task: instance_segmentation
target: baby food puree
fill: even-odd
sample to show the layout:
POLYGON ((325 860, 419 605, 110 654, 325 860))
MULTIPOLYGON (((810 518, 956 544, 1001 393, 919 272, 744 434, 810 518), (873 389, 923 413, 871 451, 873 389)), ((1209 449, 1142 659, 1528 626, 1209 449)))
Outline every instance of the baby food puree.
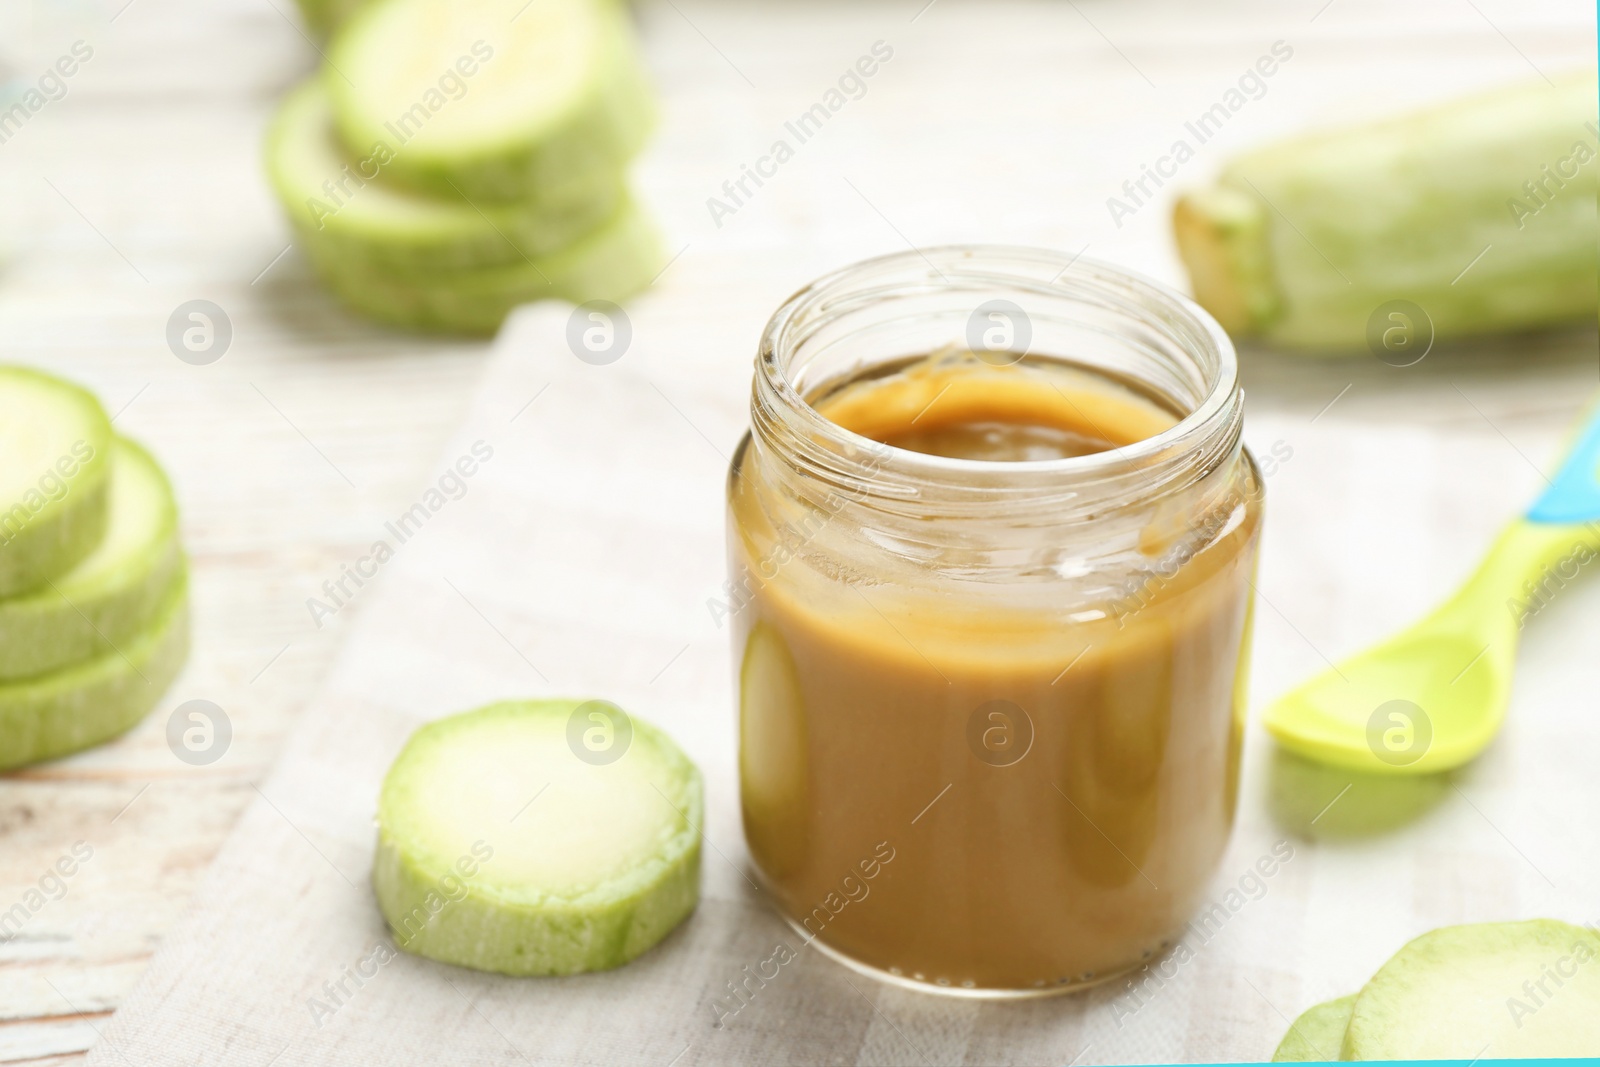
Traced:
POLYGON ((804 399, 843 440, 854 434, 876 470, 915 469, 916 480, 888 479, 883 491, 834 484, 805 463, 804 441, 782 448, 761 424, 736 455, 729 483, 731 566, 746 599, 734 615, 740 707, 741 799, 745 833, 758 872, 784 915, 824 949, 860 967, 930 988, 996 995, 1058 991, 1109 978, 1159 951, 1184 925, 1220 859, 1232 825, 1239 766, 1250 595, 1261 511, 1256 471, 1237 443, 1186 482, 1145 499, 1132 473, 1107 466, 1124 449, 1173 429, 1186 413, 1134 383, 1064 359, 948 349, 887 364, 809 389, 804 399), (1023 481, 1049 471, 1057 496, 1033 500, 1023 481), (1121 477, 1101 512, 1065 514, 1121 477), (946 477, 993 493, 951 497, 938 489, 946 477))

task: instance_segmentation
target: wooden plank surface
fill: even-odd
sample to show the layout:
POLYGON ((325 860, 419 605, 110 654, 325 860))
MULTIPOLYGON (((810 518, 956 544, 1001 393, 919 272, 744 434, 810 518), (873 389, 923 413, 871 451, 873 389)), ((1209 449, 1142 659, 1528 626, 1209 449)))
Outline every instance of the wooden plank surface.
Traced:
POLYGON ((315 285, 295 252, 277 258, 289 240, 260 174, 259 143, 271 102, 310 67, 312 49, 271 3, 138 0, 111 22, 123 0, 104 4, 34 3, 7 8, 2 34, 9 68, 31 76, 80 38, 95 50, 68 88, 0 149, 4 262, 0 279, 0 359, 45 365, 95 388, 121 429, 149 444, 175 479, 193 571, 194 646, 185 675, 140 728, 103 748, 0 778, 0 901, 9 909, 76 840, 94 848, 93 857, 14 939, 0 945, 0 1062, 74 1063, 141 972, 278 749, 281 737, 330 664, 360 601, 318 630, 303 601, 371 543, 387 516, 420 485, 479 374, 484 345, 424 341, 368 327, 342 314, 315 285), (211 699, 228 714, 235 734, 229 751, 210 767, 191 767, 174 758, 165 741, 166 718, 178 702, 211 699), (165 345, 166 319, 178 304, 198 297, 218 303, 233 321, 232 347, 209 367, 184 364, 165 345))
MULTIPOLYGON (((60 101, 53 101, 0 149, 0 358, 51 366, 98 389, 121 428, 152 445, 178 483, 195 577, 196 641, 189 669, 155 714, 127 737, 88 754, 0 778, 0 910, 22 897, 76 840, 91 843, 95 855, 17 938, 0 946, 0 1062, 73 1063, 136 979, 273 758, 285 731, 321 681, 362 601, 318 630, 303 603, 363 550, 424 480, 480 375, 483 345, 420 340, 367 327, 340 313, 310 280, 259 174, 259 140, 273 101, 316 61, 287 0, 38 0, 0 13, 6 75, 29 78, 80 38, 95 49, 60 101), (228 712, 236 737, 214 766, 187 767, 166 749, 166 714, 187 698, 211 699, 228 712), (165 320, 180 302, 212 299, 232 318, 234 345, 217 364, 192 368, 166 350, 165 320)), ((1214 4, 1081 2, 1082 23, 1068 39, 1039 40, 990 20, 983 3, 813 4, 806 20, 785 4, 789 71, 751 70, 739 43, 762 33, 763 4, 659 2, 639 10, 652 65, 668 99, 662 129, 640 172, 685 270, 702 254, 791 254, 762 244, 762 213, 790 210, 781 185, 726 230, 709 222, 704 199, 765 146, 760 136, 813 101, 765 89, 813 79, 819 92, 877 36, 893 40, 902 64, 830 144, 796 162, 792 181, 835 182, 839 210, 807 221, 823 243, 842 228, 880 228, 884 247, 986 238, 1094 250, 1177 280, 1159 208, 1113 231, 1103 209, 1102 167, 1063 168, 1060 148, 986 139, 989 129, 1072 128, 1085 144, 1120 153, 1131 175, 1157 145, 1132 141, 1120 120, 1158 108, 1177 125, 1197 101, 1186 90, 1224 54, 1245 66, 1276 36, 1304 43, 1305 80, 1276 87, 1237 144, 1302 120, 1320 94, 1329 110, 1373 110, 1583 62, 1594 51, 1592 7, 1439 0, 1395 10, 1367 0, 1214 4), (1017 77, 1017 114, 992 124, 961 80, 1017 77), (1094 100, 1029 91, 1063 64, 1093 70, 1106 95, 1094 100), (918 154, 929 162, 925 187, 905 188, 883 152, 918 154), (848 173, 816 173, 848 158, 848 173)), ((1570 369, 1593 335, 1538 341, 1522 354, 1545 372, 1508 386, 1499 349, 1457 363, 1451 377, 1476 403, 1463 403, 1431 364, 1396 389, 1378 366, 1353 367, 1342 406, 1430 423, 1493 420, 1480 429, 1548 449, 1552 421, 1568 417, 1582 396, 1548 386, 1587 379, 1570 369)), ((1264 360, 1249 365, 1247 383, 1315 416, 1337 391, 1339 373, 1264 360)), ((796 282, 835 265, 794 248, 796 282)), ((1442 555, 1438 567, 1457 567, 1466 544, 1442 555)))

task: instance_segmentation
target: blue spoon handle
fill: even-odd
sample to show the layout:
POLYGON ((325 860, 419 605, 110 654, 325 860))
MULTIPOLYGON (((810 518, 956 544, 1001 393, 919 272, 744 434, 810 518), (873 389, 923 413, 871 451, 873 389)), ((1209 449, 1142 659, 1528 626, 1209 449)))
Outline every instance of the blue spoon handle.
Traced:
POLYGON ((1551 485, 1532 507, 1527 517, 1532 522, 1544 524, 1577 524, 1600 520, 1600 404, 1596 404, 1577 442, 1551 485))

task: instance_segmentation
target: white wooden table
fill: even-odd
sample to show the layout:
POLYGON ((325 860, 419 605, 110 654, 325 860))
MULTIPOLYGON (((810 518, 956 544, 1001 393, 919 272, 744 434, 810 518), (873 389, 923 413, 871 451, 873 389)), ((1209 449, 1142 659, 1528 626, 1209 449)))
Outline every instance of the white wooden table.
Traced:
POLYGON ((87 841, 95 851, 64 897, 41 910, 18 938, 0 945, 0 1062, 75 1061, 135 980, 279 747, 280 738, 327 667, 360 601, 318 631, 303 602, 369 545, 387 517, 421 482, 475 382, 484 346, 421 340, 370 328, 343 314, 320 292, 293 251, 274 262, 289 240, 260 172, 259 145, 271 102, 308 70, 315 53, 268 0, 138 0, 110 22, 121 3, 41 3, 0 15, 8 57, 33 77, 77 38, 95 49, 62 100, 50 103, 0 150, 5 259, 0 278, 0 359, 44 365, 95 388, 122 430, 150 444, 176 481, 193 571, 194 646, 188 669, 142 726, 102 749, 0 778, 0 898, 9 908, 75 840, 87 841), (209 699, 226 710, 235 732, 230 751, 210 767, 187 767, 168 751, 164 730, 171 708, 192 697, 209 699), (168 315, 194 297, 215 301, 233 321, 230 351, 211 366, 190 366, 173 357, 163 338, 168 315))
MULTIPOLYGON (((127 737, 82 756, 0 778, 0 910, 15 902, 75 840, 91 842, 95 857, 17 938, 0 946, 0 1062, 74 1062, 137 978, 328 666, 361 600, 319 631, 304 601, 364 550, 424 480, 479 375, 483 345, 422 340, 366 327, 340 312, 308 277, 260 175, 258 143, 273 101, 315 62, 287 0, 35 0, 26 11, 0 13, 0 33, 12 65, 26 75, 83 38, 95 56, 0 152, 0 359, 46 364, 98 389, 122 429, 150 443, 177 481, 194 571, 196 638, 189 669, 151 718, 127 737), (166 750, 165 717, 180 701, 201 697, 224 707, 236 734, 227 756, 208 768, 187 767, 166 750), (211 367, 186 366, 167 350, 163 334, 171 309, 199 297, 225 308, 236 331, 231 351, 211 367)), ((697 255, 792 255, 797 282, 830 266, 813 248, 772 247, 764 217, 791 210, 781 182, 727 228, 711 225, 704 200, 877 38, 892 41, 897 58, 858 109, 785 174, 785 181, 837 184, 839 211, 806 221, 823 246, 843 229, 879 228, 882 250, 953 240, 992 240, 1091 249, 1177 281, 1160 205, 1115 230, 1107 219, 1104 161, 1074 163, 1075 152, 1110 153, 1130 175, 1161 146, 1140 142, 1128 117, 1158 110, 1177 126, 1224 55, 1241 71, 1274 38, 1293 40, 1303 65, 1275 85, 1235 144, 1291 127, 1316 110, 1372 110, 1594 61, 1594 10, 1582 3, 1517 4, 1509 0, 1428 0, 1400 9, 1370 0, 1288 0, 1207 5, 1079 0, 1075 33, 1059 40, 1030 35, 1027 11, 1061 6, 910 0, 903 4, 776 4, 658 0, 639 11, 651 61, 668 103, 662 129, 640 169, 647 194, 687 267, 697 255), (776 11, 794 43, 790 71, 744 70, 741 49, 776 11), (997 117, 962 80, 1015 79, 1016 111, 997 117), (1052 92, 1064 67, 1107 87, 1094 99, 1052 92), (922 182, 905 180, 905 158, 924 161, 922 182), (804 84, 815 73, 811 99, 770 86, 804 84)), ((1507 381, 1504 345, 1465 354, 1450 368, 1426 364, 1400 384, 1380 366, 1251 361, 1246 385, 1310 419, 1334 397, 1351 417, 1412 419, 1425 440, 1430 425, 1473 423, 1546 460, 1553 433, 1597 379, 1592 333, 1517 345, 1527 377, 1507 381)), ((1474 547, 1466 541, 1439 554, 1440 570, 1458 569, 1474 547)), ((1191 177, 1222 162, 1226 142, 1191 177)))

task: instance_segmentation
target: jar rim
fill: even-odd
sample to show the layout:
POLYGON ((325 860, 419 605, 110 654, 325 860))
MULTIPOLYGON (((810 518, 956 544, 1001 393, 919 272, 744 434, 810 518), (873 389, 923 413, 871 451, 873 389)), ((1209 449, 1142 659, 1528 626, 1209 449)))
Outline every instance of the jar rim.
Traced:
POLYGON ((1030 480, 1065 476, 1090 480, 1160 464, 1161 457, 1187 453, 1230 428, 1237 439, 1240 393, 1237 355, 1230 338, 1214 318, 1187 297, 1140 273, 1099 259, 1029 246, 991 245, 946 245, 889 254, 861 261, 826 274, 796 291, 773 313, 763 332, 758 350, 756 392, 777 401, 794 428, 813 439, 830 440, 855 452, 890 458, 903 473, 938 483, 974 475, 1030 480), (892 446, 858 434, 826 418, 803 395, 790 375, 789 360, 809 336, 806 331, 837 313, 836 305, 864 306, 872 301, 871 280, 894 277, 897 285, 915 284, 958 291, 965 285, 1018 285, 1048 296, 1121 295, 1140 301, 1159 322, 1168 338, 1203 365, 1205 394, 1168 429, 1130 444, 1087 455, 1045 460, 978 460, 938 456, 892 446), (1041 277, 1006 272, 1007 268, 1033 268, 1041 277))

